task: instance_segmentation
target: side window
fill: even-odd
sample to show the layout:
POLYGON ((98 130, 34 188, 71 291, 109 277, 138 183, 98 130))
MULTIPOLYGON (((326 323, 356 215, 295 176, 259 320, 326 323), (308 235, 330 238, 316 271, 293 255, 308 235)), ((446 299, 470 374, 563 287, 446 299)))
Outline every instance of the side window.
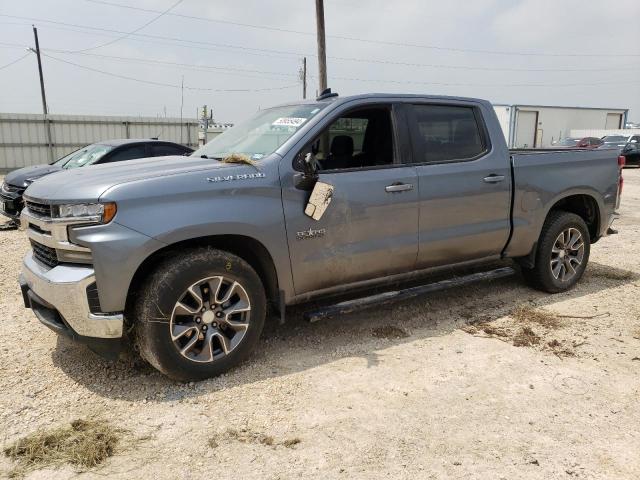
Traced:
POLYGON ((176 145, 166 144, 150 144, 151 152, 150 156, 154 157, 159 156, 184 155, 187 151, 186 149, 176 145))
POLYGON ((125 147, 116 151, 105 160, 105 162, 114 162, 147 157, 144 143, 136 145, 125 147))
POLYGON ((391 115, 391 108, 386 106, 361 109, 345 114, 333 122, 313 143, 313 147, 319 170, 330 170, 354 168, 360 168, 393 164, 394 160, 393 129, 391 115))
POLYGON ((466 160, 474 158, 486 151, 487 147, 473 107, 441 105, 411 105, 409 118, 414 152, 414 161, 418 163, 431 162, 441 162, 457 160, 466 160))

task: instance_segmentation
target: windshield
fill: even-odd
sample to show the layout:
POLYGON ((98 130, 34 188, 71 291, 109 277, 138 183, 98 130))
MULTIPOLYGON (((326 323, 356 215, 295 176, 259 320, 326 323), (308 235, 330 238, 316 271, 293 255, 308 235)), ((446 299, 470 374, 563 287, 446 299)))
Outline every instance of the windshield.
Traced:
POLYGON ((576 146, 580 140, 576 138, 565 138, 557 143, 556 145, 561 146, 576 146))
POLYGON ((95 163, 114 148, 113 146, 97 144, 93 144, 71 153, 57 161, 54 164, 66 169, 76 168, 86 166, 95 163))
POLYGON ((326 106, 325 104, 303 104, 279 107, 260 111, 251 118, 231 128, 215 138, 192 154, 192 156, 206 156, 210 158, 222 159, 234 154, 246 155, 252 160, 259 160, 272 153, 284 143, 304 124, 326 106))
POLYGON ((602 138, 603 143, 626 143, 627 139, 627 137, 626 136, 616 135, 610 135, 602 138))

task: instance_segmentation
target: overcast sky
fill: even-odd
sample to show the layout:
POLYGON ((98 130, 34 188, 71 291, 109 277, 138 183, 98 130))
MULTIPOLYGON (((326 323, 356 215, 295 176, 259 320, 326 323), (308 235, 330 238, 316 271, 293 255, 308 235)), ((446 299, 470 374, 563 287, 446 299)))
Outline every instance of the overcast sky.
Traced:
MULTIPOLYGON (((315 94, 317 82, 317 60, 315 53, 315 5, 313 0, 184 0, 167 14, 141 28, 179 0, 19 0, 0 0, 0 112, 42 112, 35 55, 31 54, 12 65, 1 68, 28 53, 24 47, 33 45, 32 23, 38 27, 48 102, 51 113, 155 115, 180 116, 181 82, 184 75, 184 117, 194 117, 199 105, 209 104, 217 121, 238 121, 260 108, 302 97, 298 73, 302 56, 307 55, 310 93, 315 94), (123 9, 118 4, 148 10, 123 9), (137 31, 123 38, 123 33, 137 31)), ((369 92, 396 92, 442 94, 481 97, 496 103, 512 103, 631 108, 630 120, 640 121, 640 0, 368 0, 325 0, 329 86, 342 95, 369 92)))

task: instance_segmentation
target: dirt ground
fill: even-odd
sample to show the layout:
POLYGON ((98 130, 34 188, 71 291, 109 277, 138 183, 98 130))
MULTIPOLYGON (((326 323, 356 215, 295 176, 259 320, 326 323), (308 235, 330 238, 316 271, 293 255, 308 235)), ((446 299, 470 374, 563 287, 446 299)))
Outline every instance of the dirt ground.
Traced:
MULTIPOLYGON (((110 458, 95 468, 67 466, 31 471, 29 479, 104 478, 214 478, 229 479, 347 478, 636 479, 640 477, 640 254, 640 170, 626 169, 619 233, 593 246, 590 266, 580 284, 568 293, 551 296, 526 288, 517 276, 434 294, 407 302, 310 324, 295 313, 287 325, 268 328, 253 359, 225 376, 194 384, 176 384, 149 368, 126 361, 111 364, 48 331, 22 304, 16 278, 28 244, 22 232, 0 232, 0 379, 0 444, 4 447, 30 433, 61 427, 75 419, 100 420, 129 432, 110 458)), ((16 464, 0 453, 0 475, 9 475, 16 464)))

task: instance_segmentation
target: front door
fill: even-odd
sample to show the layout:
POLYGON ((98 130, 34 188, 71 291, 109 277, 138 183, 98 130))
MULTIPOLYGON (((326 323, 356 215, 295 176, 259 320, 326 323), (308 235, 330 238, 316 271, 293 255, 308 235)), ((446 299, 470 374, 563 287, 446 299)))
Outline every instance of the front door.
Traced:
POLYGON ((418 180, 415 167, 399 164, 395 139, 395 119, 390 105, 377 105, 346 112, 328 121, 329 127, 311 141, 319 167, 318 181, 333 185, 332 200, 322 217, 316 221, 304 213, 310 193, 291 186, 283 188, 283 203, 295 290, 298 295, 359 281, 372 279, 412 270, 415 266, 418 247, 418 180))

